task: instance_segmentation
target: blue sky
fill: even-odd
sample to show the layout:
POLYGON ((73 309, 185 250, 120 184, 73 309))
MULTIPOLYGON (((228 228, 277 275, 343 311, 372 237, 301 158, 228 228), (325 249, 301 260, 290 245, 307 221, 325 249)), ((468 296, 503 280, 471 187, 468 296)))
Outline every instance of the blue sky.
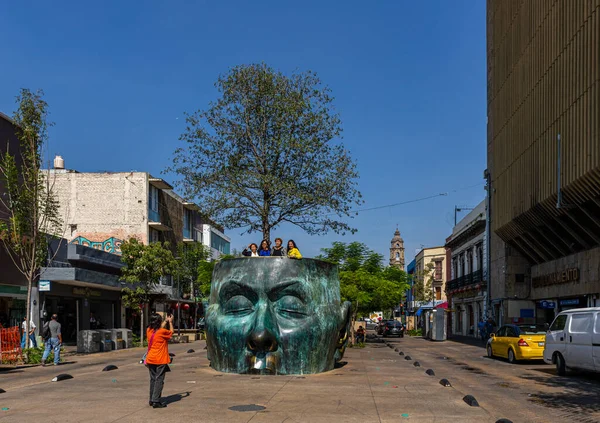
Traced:
MULTIPOLYGON (((239 64, 264 62, 284 72, 313 69, 332 90, 344 127, 343 142, 357 160, 365 208, 403 202, 444 192, 449 196, 359 214, 351 223, 359 230, 354 236, 329 235, 310 237, 295 227, 282 226, 271 235, 295 239, 304 255, 313 256, 333 241, 361 241, 387 257, 390 240, 397 224, 405 241, 407 264, 420 246, 443 245, 453 226, 454 205, 476 206, 484 197, 483 182, 486 147, 486 95, 485 2, 468 0, 436 1, 381 0, 373 2, 177 1, 121 2, 8 2, 0 15, 0 37, 3 41, 0 64, 0 111, 12 115, 19 88, 44 89, 55 126, 51 129, 49 155, 62 154, 68 168, 83 171, 148 171, 157 176, 168 164, 185 124, 183 113, 203 108, 217 95, 213 85, 218 75, 239 64)), ((233 247, 238 248, 261 238, 259 234, 240 236, 239 231, 229 230, 233 247)))

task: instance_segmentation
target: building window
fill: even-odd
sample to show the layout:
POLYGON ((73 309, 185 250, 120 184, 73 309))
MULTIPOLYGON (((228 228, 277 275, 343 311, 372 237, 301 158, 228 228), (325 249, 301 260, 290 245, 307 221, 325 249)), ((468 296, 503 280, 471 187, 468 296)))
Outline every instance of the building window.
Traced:
POLYGON ((482 244, 478 244, 476 248, 477 260, 477 270, 482 270, 483 268, 483 251, 482 244))
POLYGON ((159 190, 154 186, 150 184, 149 197, 149 218, 151 221, 158 222, 160 221, 159 214, 159 190))
POLYGON ((151 228, 150 231, 149 242, 152 243, 156 242, 160 242, 160 235, 159 231, 156 230, 151 228))
POLYGON ((442 280, 442 261, 435 261, 435 274, 434 276, 436 281, 442 280))
POLYGON ((193 215, 191 210, 185 209, 184 208, 183 223, 183 238, 188 239, 192 239, 192 229, 193 215))
POLYGON ((211 234, 211 247, 223 254, 230 254, 230 243, 221 237, 217 234, 213 232, 211 234))
POLYGON ((458 278, 458 260, 455 256, 455 258, 453 258, 453 275, 452 275, 454 279, 458 278))
POLYGON ((473 273, 473 255, 472 250, 469 250, 467 253, 467 273, 469 274, 473 273))
POLYGON ((434 299, 438 300, 441 300, 441 287, 436 287, 435 290, 435 294, 436 298, 434 299))
POLYGON ((397 251, 396 253, 396 257, 395 255, 396 261, 398 261, 400 260, 400 255, 397 251))
POLYGON ((396 247, 399 248, 400 246, 399 242, 398 244, 397 242, 396 247))

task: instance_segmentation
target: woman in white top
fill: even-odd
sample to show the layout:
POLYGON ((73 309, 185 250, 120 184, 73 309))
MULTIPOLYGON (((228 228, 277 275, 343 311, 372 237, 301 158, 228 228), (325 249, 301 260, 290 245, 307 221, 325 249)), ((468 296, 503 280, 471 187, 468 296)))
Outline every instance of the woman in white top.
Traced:
POLYGON ((257 244, 253 243, 251 243, 248 247, 243 250, 242 255, 248 257, 259 257, 257 244))

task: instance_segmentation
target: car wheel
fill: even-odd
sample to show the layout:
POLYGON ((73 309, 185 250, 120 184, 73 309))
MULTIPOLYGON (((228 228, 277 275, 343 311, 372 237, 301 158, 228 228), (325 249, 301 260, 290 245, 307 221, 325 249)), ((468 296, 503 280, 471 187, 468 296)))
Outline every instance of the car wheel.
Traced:
POLYGON ((556 369, 559 376, 565 376, 566 374, 566 365, 563 356, 559 353, 558 353, 555 358, 556 369))
POLYGON ((516 363, 517 360, 516 360, 514 352, 512 349, 509 349, 508 352, 508 362, 512 364, 516 363))
POLYGON ((489 358, 494 358, 492 347, 493 346, 489 345, 487 347, 487 354, 489 358))

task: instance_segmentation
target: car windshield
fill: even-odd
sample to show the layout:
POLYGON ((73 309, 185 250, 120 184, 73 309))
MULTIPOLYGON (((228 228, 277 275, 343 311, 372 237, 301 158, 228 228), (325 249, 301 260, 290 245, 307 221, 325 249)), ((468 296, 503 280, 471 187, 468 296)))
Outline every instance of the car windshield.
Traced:
POLYGON ((522 335, 546 334, 546 329, 544 325, 520 325, 518 326, 522 335))
POLYGON ((403 325, 399 322, 395 321, 391 321, 386 323, 387 326, 391 326, 396 327, 401 326, 403 325))

